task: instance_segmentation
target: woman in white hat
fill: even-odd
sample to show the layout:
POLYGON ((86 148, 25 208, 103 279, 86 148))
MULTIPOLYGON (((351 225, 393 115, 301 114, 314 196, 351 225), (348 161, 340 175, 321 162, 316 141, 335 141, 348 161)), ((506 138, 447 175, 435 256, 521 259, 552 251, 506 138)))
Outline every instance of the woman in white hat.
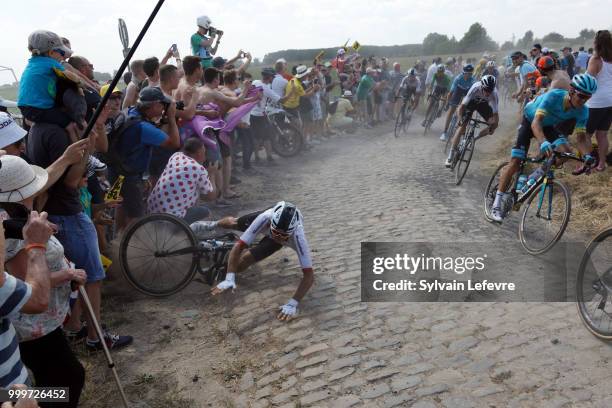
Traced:
MULTIPOLYGON (((51 290, 47 311, 36 315, 20 313, 12 320, 19 337, 22 361, 32 371, 37 387, 70 387, 68 407, 77 407, 84 380, 84 369, 73 353, 62 331, 62 324, 70 310, 71 281, 79 285, 86 283, 86 274, 84 270, 74 269, 72 264, 65 258, 63 245, 52 235, 44 246, 40 245, 45 252, 48 269, 50 273, 51 290)), ((20 157, 9 155, 0 156, 0 202, 11 218, 26 218, 32 210, 35 196, 40 193, 47 183, 48 177, 46 170, 37 166, 30 165, 20 157)), ((8 238, 5 244, 5 267, 10 274, 22 279, 27 275, 28 255, 24 240, 8 238)))
POLYGON ((354 120, 352 117, 346 116, 353 113, 354 109, 351 102, 353 98, 353 93, 349 90, 345 90, 342 97, 338 99, 336 108, 334 113, 329 115, 328 122, 329 126, 335 129, 344 129, 349 128, 353 126, 354 120))

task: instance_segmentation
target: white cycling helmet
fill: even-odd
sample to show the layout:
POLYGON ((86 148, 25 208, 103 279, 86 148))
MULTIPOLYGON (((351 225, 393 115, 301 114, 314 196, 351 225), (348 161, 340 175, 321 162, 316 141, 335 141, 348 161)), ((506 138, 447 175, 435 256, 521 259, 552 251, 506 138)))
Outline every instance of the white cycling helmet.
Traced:
POLYGON ((301 213, 296 206, 288 202, 282 201, 276 204, 273 208, 273 214, 271 220, 271 228, 282 233, 291 234, 296 230, 302 219, 301 213))
POLYGON ((197 25, 206 29, 209 29, 212 23, 212 21, 208 16, 204 15, 197 18, 197 25))
POLYGON ((439 64, 438 66, 437 64, 436 70, 437 68, 437 72, 442 73, 440 72, 445 72, 446 68, 443 64, 439 64))
POLYGON ((495 68, 496 66, 495 62, 491 60, 492 61, 488 61, 486 65, 487 68, 495 68))

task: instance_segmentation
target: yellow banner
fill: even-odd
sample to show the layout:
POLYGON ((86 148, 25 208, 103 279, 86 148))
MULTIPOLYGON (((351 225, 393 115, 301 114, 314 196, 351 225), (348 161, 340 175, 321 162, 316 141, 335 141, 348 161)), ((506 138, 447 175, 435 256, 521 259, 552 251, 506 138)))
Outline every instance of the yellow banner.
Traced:
POLYGON ((352 48, 356 51, 357 51, 361 48, 361 44, 357 41, 355 41, 352 46, 352 48))
POLYGON ((121 196, 120 194, 123 182, 124 182, 124 177, 123 175, 119 175, 117 179, 113 185, 108 191, 105 196, 105 201, 111 201, 118 200, 121 196))
POLYGON ((315 60, 317 60, 317 61, 321 59, 325 53, 325 51, 323 50, 321 51, 316 55, 315 60))

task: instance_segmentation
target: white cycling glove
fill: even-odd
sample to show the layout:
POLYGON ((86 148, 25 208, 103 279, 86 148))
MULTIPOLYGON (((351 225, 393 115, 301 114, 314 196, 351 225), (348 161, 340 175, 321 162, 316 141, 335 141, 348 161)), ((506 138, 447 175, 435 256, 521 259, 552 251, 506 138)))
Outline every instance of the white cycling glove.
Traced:
POLYGON ((228 272, 224 281, 220 282, 217 286, 217 288, 223 290, 223 291, 232 288, 230 289, 234 289, 236 288, 235 277, 235 273, 228 272))
POLYGON ((297 316, 297 312, 298 301, 297 301, 292 298, 284 305, 280 307, 281 311, 281 313, 288 316, 293 317, 297 316))
POLYGON ((217 227, 218 223, 217 221, 197 221, 191 224, 190 223, 190 227, 194 232, 196 236, 196 237, 205 236, 206 236, 206 233, 213 230, 217 227))

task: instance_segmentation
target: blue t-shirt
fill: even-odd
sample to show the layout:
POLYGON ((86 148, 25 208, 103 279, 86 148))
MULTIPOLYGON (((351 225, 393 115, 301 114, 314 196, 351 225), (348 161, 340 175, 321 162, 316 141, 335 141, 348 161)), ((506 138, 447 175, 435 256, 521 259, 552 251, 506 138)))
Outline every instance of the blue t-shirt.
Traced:
POLYGON ((520 66, 519 73, 521 81, 522 82, 524 82, 527 74, 536 71, 536 67, 532 64, 530 62, 524 61, 522 65, 520 66))
POLYGON ((466 80, 463 73, 458 75, 457 75, 453 81, 450 91, 453 94, 459 87, 459 91, 463 94, 466 94, 471 87, 475 81, 473 74, 466 80))
POLYGON ((18 106, 27 106, 42 109, 51 109, 55 104, 55 99, 57 91, 57 77, 52 68, 55 68, 61 71, 65 70, 63 66, 57 61, 52 58, 45 56, 33 56, 28 62, 21 79, 19 90, 18 106))
POLYGON ((11 323, 10 319, 15 318, 20 310, 30 298, 32 290, 30 285, 0 270, 0 273, 4 274, 5 282, 0 288, 0 387, 8 389, 11 385, 28 383, 28 373, 20 358, 20 353, 15 329, 11 323))
MULTIPOLYGON (((129 166, 133 171, 141 173, 147 172, 149 165, 151 156, 152 148, 156 146, 160 146, 168 137, 166 133, 156 127, 151 122, 143 121, 129 127, 124 131, 119 144, 118 149, 125 164, 129 166)), ((130 116, 137 116, 139 113, 134 106, 127 111, 130 116)))
POLYGON ((575 131, 584 132, 586 128, 586 124, 588 119, 588 108, 584 105, 579 108, 571 108, 564 111, 564 98, 568 95, 568 91, 561 89, 552 89, 544 94, 539 96, 533 101, 527 104, 524 109, 524 115, 531 123, 537 114, 541 114, 545 116, 542 122, 542 127, 548 127, 556 125, 570 119, 576 119, 575 131))

